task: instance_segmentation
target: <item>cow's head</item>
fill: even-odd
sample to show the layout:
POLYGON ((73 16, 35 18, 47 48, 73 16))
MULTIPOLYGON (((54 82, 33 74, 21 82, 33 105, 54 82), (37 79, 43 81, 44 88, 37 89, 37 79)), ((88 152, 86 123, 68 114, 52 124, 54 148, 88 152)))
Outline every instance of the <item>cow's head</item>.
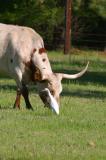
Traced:
POLYGON ((47 76, 47 79, 41 80, 43 81, 37 83, 39 94, 42 100, 45 105, 51 107, 49 101, 50 101, 50 97, 48 96, 47 92, 44 92, 45 88, 48 88, 51 94, 57 102, 59 105, 60 98, 60 94, 62 91, 62 85, 61 83, 62 79, 75 79, 81 77, 87 70, 89 62, 88 62, 85 68, 80 72, 76 74, 68 75, 70 74, 58 73, 53 73, 53 72, 47 76))
POLYGON ((40 77, 40 80, 35 72, 35 79, 39 81, 46 79, 47 79, 47 76, 52 73, 52 71, 48 57, 46 52, 44 48, 38 48, 40 49, 36 49, 36 50, 32 59, 32 60, 35 65, 37 69, 37 71, 40 75, 41 79, 40 77))
POLYGON ((62 91, 62 85, 61 83, 62 79, 75 79, 82 76, 86 71, 88 67, 89 61, 87 64, 85 68, 80 72, 76 74, 71 75, 62 73, 53 73, 51 67, 48 57, 44 48, 37 48, 31 53, 33 53, 31 59, 32 69, 31 67, 32 75, 32 80, 37 82, 37 86, 39 94, 40 97, 45 105, 46 106, 52 108, 52 104, 56 101, 59 106, 60 96, 60 95, 62 91))
POLYGON ((41 47, 37 48, 38 47, 34 48, 33 49, 31 52, 30 58, 29 61, 25 62, 26 68, 30 70, 30 78, 33 82, 37 81, 41 81, 45 79, 47 80, 48 79, 48 75, 52 74, 52 71, 50 63, 46 52, 45 48, 41 47))

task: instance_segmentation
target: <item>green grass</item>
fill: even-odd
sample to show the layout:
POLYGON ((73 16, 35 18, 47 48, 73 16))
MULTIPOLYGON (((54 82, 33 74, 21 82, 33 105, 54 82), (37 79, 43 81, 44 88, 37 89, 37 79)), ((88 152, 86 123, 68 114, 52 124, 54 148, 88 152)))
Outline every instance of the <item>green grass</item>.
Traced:
POLYGON ((75 49, 76 54, 72 54, 71 56, 63 56, 61 52, 50 52, 49 55, 53 69, 58 72, 63 71, 67 73, 75 73, 81 70, 85 65, 88 60, 90 61, 88 72, 84 76, 77 80, 63 80, 63 92, 61 96, 61 103, 60 114, 61 115, 57 116, 49 110, 44 108, 42 103, 36 92, 36 86, 30 86, 30 99, 34 109, 34 112, 25 110, 25 104, 22 98, 21 103, 22 110, 12 110, 15 98, 15 91, 16 87, 14 81, 8 78, 4 78, 3 75, 0 81, 0 160, 106 160, 106 57, 100 53, 87 51, 76 51, 75 49))

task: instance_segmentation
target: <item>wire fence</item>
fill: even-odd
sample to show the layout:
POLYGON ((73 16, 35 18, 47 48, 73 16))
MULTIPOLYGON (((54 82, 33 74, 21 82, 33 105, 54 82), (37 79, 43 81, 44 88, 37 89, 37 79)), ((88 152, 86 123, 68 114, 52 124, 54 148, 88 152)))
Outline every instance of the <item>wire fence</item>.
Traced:
POLYGON ((81 47, 87 47, 91 49, 104 50, 106 49, 106 35, 105 34, 95 33, 86 33, 88 32, 81 33, 76 32, 72 33, 72 36, 74 40, 71 41, 74 41, 74 45, 81 47))
MULTIPOLYGON (((71 41, 71 47, 84 48, 92 49, 96 50, 100 50, 102 51, 106 50, 106 36, 105 34, 95 33, 88 33, 86 32, 82 33, 76 32, 72 32, 70 37, 71 41)), ((51 48, 55 49, 53 48, 57 49, 61 49, 64 50, 64 44, 65 40, 64 31, 62 32, 55 32, 55 36, 56 35, 58 36, 52 37, 54 39, 50 41, 45 41, 45 44, 48 49, 53 49, 51 48)))

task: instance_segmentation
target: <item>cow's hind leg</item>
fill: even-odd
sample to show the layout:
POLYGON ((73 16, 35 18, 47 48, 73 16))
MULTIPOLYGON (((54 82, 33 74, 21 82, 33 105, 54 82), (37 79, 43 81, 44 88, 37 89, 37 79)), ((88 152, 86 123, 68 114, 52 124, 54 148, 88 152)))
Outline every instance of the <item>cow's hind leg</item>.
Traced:
POLYGON ((23 84, 22 87, 22 94, 24 98, 26 104, 26 108, 29 109, 33 110, 32 106, 31 105, 29 99, 29 93, 27 88, 26 85, 23 84))
POLYGON ((14 105, 13 109, 14 108, 16 108, 20 109, 20 102, 21 94, 21 90, 19 89, 17 89, 17 94, 16 99, 14 105))

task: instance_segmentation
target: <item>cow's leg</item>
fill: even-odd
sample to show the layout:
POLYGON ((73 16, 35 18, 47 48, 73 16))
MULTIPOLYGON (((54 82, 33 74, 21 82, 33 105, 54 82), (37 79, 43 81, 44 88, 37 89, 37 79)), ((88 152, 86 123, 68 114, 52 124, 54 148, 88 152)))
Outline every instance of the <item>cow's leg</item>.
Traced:
POLYGON ((22 87, 22 94, 24 98, 26 105, 27 110, 28 109, 32 109, 33 111, 33 109, 30 103, 29 98, 29 93, 27 88, 26 85, 23 84, 22 87))
POLYGON ((20 109, 20 102, 22 91, 22 74, 21 69, 17 67, 17 69, 16 67, 14 71, 13 72, 13 78, 15 79, 17 86, 17 92, 16 99, 14 104, 14 108, 16 108, 20 109))
POLYGON ((21 93, 20 89, 17 89, 17 94, 16 99, 14 105, 13 109, 14 108, 16 108, 20 109, 20 103, 21 93))
POLYGON ((16 100, 14 106, 15 108, 15 106, 19 108, 20 108, 20 103, 21 93, 24 98, 26 104, 26 108, 28 109, 32 109, 33 111, 33 109, 30 103, 29 98, 29 94, 28 90, 26 86, 23 82, 22 78, 23 76, 22 77, 22 72, 20 68, 18 67, 15 68, 14 77, 16 81, 18 90, 17 93, 16 100))

